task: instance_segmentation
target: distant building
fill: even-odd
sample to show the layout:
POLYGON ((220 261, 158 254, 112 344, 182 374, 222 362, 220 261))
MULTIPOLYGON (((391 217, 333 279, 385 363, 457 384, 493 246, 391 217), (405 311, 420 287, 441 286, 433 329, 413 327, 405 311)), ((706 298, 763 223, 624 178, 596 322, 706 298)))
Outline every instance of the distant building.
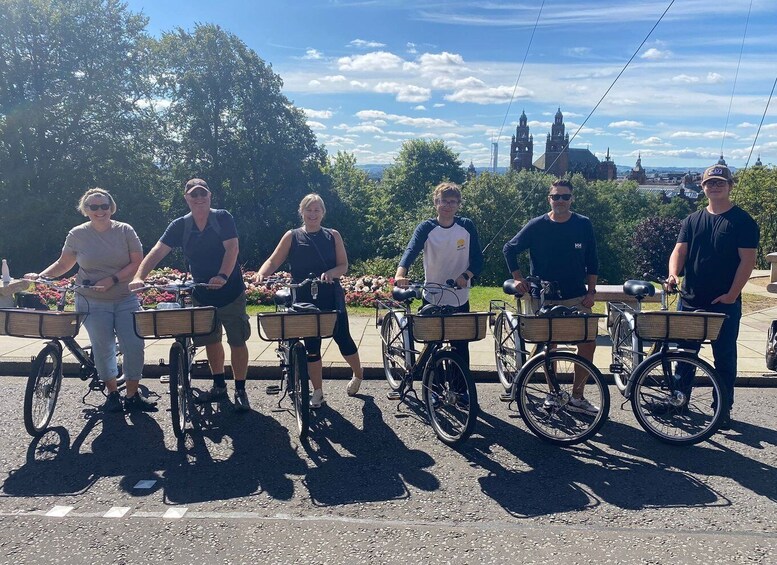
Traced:
POLYGON ((569 136, 566 132, 560 107, 554 117, 554 122, 551 128, 551 132, 547 134, 545 152, 537 159, 533 160, 533 137, 530 133, 525 112, 521 114, 516 132, 512 137, 510 152, 510 168, 516 171, 527 170, 539 170, 558 177, 562 177, 568 174, 580 173, 588 180, 614 180, 617 176, 617 169, 610 157, 608 148, 606 160, 602 163, 589 149, 569 148, 569 136))
POLYGON ((477 175, 476 169, 473 162, 471 160, 469 167, 468 167, 466 176, 468 180, 471 179, 475 178, 477 175))
POLYGON ((641 153, 638 153, 638 158, 635 165, 629 173, 626 180, 632 180, 636 182, 641 185, 647 184, 647 176, 645 171, 641 163, 641 153))

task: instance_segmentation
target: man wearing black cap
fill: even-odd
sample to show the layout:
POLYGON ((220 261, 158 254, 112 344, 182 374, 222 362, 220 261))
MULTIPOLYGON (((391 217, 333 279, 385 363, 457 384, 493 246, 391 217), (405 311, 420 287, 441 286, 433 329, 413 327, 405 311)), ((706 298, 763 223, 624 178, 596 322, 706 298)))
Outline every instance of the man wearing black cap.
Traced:
POLYGON ((239 250, 237 229, 232 215, 225 210, 211 208, 211 192, 205 180, 194 178, 186 183, 184 191, 185 199, 190 209, 190 213, 173 221, 143 261, 130 285, 130 289, 142 287, 145 276, 174 248, 181 247, 188 263, 194 282, 209 284, 209 288, 196 288, 193 294, 193 300, 196 305, 217 306, 217 324, 214 332, 206 336, 194 338, 195 345, 206 346, 206 352, 214 382, 211 390, 197 397, 196 402, 203 403, 227 400, 227 393, 224 370, 225 353, 222 343, 222 326, 226 331, 231 353, 231 362, 235 385, 235 410, 248 411, 250 407, 245 388, 248 360, 248 350, 246 344, 251 332, 246 309, 245 286, 237 259, 239 250))
MULTIPOLYGON (((679 283, 681 272, 686 269, 682 287, 685 294, 678 305, 680 310, 702 310, 727 314, 728 318, 723 323, 718 339, 712 343, 715 367, 721 377, 727 399, 721 429, 730 429, 730 412, 734 399, 734 384, 737 372, 737 340, 741 315, 741 292, 755 265, 760 235, 758 225, 748 213, 732 203, 730 195, 734 182, 730 171, 725 165, 716 164, 704 170, 701 186, 708 201, 707 207, 690 215, 683 220, 676 245, 670 257, 667 283, 671 288, 679 283)), ((698 345, 684 344, 685 348, 698 349, 698 345)))

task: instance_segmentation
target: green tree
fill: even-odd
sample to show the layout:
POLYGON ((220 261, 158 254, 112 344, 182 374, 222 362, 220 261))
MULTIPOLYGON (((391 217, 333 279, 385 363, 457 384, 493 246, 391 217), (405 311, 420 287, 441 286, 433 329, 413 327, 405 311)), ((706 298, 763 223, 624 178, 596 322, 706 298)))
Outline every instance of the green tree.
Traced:
POLYGON ((101 186, 113 192, 120 207, 119 220, 145 224, 155 206, 148 197, 156 180, 152 161, 150 117, 143 104, 147 100, 148 84, 146 17, 129 13, 125 4, 114 0, 6 0, 0 3, 0 210, 0 242, 15 271, 37 270, 58 254, 67 230, 84 219, 74 210, 79 196, 89 186, 101 186))
POLYGON ((760 229, 760 243, 757 255, 758 267, 763 269, 768 268, 765 258, 766 254, 777 251, 777 167, 753 167, 737 173, 735 187, 732 192, 732 199, 755 219, 760 229))

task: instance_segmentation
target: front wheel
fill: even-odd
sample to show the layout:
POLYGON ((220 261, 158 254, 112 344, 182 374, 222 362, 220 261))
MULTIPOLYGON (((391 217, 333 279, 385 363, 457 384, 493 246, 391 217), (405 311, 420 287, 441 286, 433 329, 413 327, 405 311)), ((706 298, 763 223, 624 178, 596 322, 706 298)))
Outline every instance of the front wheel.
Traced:
POLYGON ((725 394, 717 373, 710 364, 692 354, 679 352, 672 352, 665 354, 652 356, 637 368, 631 398, 632 408, 638 422, 648 434, 666 443, 676 445, 692 445, 708 439, 717 429, 725 408, 725 394))
POLYGON ((188 363, 185 349, 181 344, 176 342, 171 346, 169 360, 170 375, 169 384, 172 425, 175 436, 180 439, 184 439, 189 419, 190 401, 190 379, 188 363))
POLYGON ((532 357, 521 372, 516 385, 515 398, 518 403, 520 412, 528 428, 542 440, 552 444, 564 446, 576 444, 587 440, 595 435, 607 420, 610 404, 609 391, 599 370, 587 360, 571 352, 553 351, 532 357))
POLYGON ((426 368, 422 387, 423 397, 432 427, 440 440, 450 446, 455 446, 466 440, 472 433, 479 411, 476 389, 473 376, 459 355, 450 351, 444 351, 435 355, 426 368))
POLYGON ((404 334, 400 322, 399 316, 393 312, 388 312, 383 319, 381 330, 381 348, 385 377, 392 391, 398 391, 407 375, 408 371, 405 356, 407 353, 404 341, 404 334))
POLYGON ((621 314, 616 319, 611 331, 612 349, 612 358, 614 363, 620 364, 620 371, 613 370, 613 375, 616 386, 622 394, 626 390, 629 378, 634 368, 632 356, 633 352, 633 332, 630 327, 628 320, 621 314))
POLYGON ((293 387, 293 399, 299 439, 304 441, 307 437, 309 428, 310 410, 309 380, 308 375, 306 350, 304 346, 301 342, 297 342, 293 347, 291 352, 292 380, 291 384, 293 387))
POLYGON ((53 343, 47 343, 33 360, 26 388, 23 408, 24 422, 27 432, 34 437, 40 436, 47 428, 53 414, 61 385, 62 377, 61 349, 53 343))
POLYGON ((523 362, 523 354, 519 349, 515 336, 516 336, 515 328, 511 325, 511 320, 506 311, 502 311, 497 315, 493 330, 495 353, 495 362, 498 376, 501 383, 506 390, 509 390, 518 373, 523 362))

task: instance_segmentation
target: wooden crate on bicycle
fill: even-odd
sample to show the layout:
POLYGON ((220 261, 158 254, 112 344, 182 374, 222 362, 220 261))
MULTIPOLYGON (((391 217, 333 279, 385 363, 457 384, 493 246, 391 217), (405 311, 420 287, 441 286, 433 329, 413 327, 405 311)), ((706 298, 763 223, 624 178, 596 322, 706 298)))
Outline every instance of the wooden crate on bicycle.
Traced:
POLYGON ((518 331, 524 341, 535 343, 577 343, 595 340, 598 334, 598 321, 604 315, 594 314, 582 314, 572 316, 556 317, 529 315, 519 315, 518 331))
POLYGON ((333 335, 337 317, 337 311, 323 311, 321 312, 281 312, 257 314, 260 338, 266 341, 272 341, 309 338, 327 338, 333 335))
POLYGON ((87 314, 80 312, 71 312, 19 309, 0 309, 0 334, 17 337, 40 338, 53 338, 76 337, 81 325, 87 314))
POLYGON ((653 311, 649 312, 641 312, 636 315, 635 332, 642 339, 652 341, 713 341, 717 338, 723 323, 728 316, 722 313, 681 311, 653 311))
POLYGON ((492 313, 486 312, 475 312, 471 313, 460 313, 444 316, 411 315, 414 340, 423 343, 445 341, 477 341, 483 339, 486 334, 486 324, 492 313))
POLYGON ((134 312, 134 324, 136 334, 142 338, 169 338, 207 335, 214 331, 216 323, 216 308, 211 306, 203 307, 179 308, 174 309, 142 310, 134 312))

